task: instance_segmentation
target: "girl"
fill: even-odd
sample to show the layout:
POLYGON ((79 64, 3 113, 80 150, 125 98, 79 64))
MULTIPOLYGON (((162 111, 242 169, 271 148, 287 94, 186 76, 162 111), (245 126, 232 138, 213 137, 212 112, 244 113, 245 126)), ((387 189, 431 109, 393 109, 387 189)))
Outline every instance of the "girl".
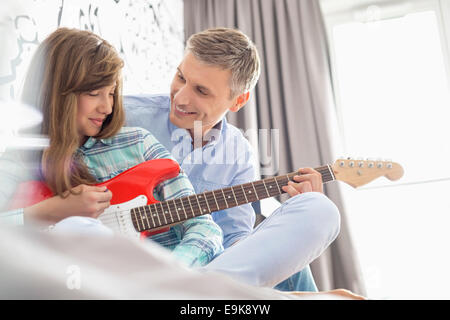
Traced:
MULTIPOLYGON (((157 158, 171 158, 169 153, 146 129, 125 127, 121 91, 122 84, 121 73, 123 63, 116 51, 109 43, 93 33, 74 29, 60 28, 47 37, 39 47, 32 61, 24 86, 23 101, 40 109, 44 118, 39 133, 49 136, 50 146, 37 155, 37 168, 23 168, 23 162, 17 161, 17 155, 3 157, 0 161, 0 172, 3 182, 0 186, 0 204, 5 204, 14 192, 13 185, 34 176, 46 183, 55 196, 31 206, 2 214, 3 220, 18 225, 31 221, 52 224, 73 216, 84 216, 96 219, 109 205, 112 193, 105 188, 92 185, 110 179, 120 173, 144 161, 157 158)), ((173 227, 167 232, 155 235, 151 239, 172 250, 174 255, 189 266, 199 266, 207 264, 212 258, 223 250, 221 229, 207 215, 188 220, 173 227)), ((164 200, 194 194, 193 188, 185 175, 181 174, 175 178, 161 183, 157 188, 159 200, 164 200)))

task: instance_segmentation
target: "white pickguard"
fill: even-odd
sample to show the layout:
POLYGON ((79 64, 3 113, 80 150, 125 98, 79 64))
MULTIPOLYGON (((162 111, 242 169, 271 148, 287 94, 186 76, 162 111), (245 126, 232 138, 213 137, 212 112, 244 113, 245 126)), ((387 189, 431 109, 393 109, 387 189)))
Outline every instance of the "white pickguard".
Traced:
POLYGON ((145 195, 141 195, 131 200, 117 205, 112 205, 103 212, 98 218, 104 225, 116 232, 132 238, 139 238, 140 233, 136 231, 132 223, 130 210, 136 207, 142 206, 146 205, 148 200, 145 195))

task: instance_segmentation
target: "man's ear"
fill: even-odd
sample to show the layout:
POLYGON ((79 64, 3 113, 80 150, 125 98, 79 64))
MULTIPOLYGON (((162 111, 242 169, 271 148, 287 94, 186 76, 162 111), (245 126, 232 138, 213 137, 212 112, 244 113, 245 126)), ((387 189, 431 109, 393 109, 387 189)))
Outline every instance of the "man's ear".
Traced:
POLYGON ((239 111, 248 101, 250 96, 250 92, 246 92, 238 96, 235 101, 233 106, 229 109, 230 111, 235 112, 239 111))

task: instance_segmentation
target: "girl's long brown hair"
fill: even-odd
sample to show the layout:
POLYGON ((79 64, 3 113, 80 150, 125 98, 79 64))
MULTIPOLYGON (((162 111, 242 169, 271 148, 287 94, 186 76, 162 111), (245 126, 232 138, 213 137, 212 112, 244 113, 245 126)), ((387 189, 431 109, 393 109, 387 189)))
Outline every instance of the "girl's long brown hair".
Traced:
POLYGON ((94 33, 75 29, 59 28, 45 39, 38 48, 32 60, 24 85, 22 97, 23 102, 36 107, 42 111, 43 119, 40 133, 49 136, 50 146, 42 152, 41 163, 41 175, 54 194, 65 195, 67 191, 80 184, 92 184, 96 182, 81 159, 76 152, 81 143, 76 123, 77 108, 77 97, 80 93, 94 90, 116 83, 116 89, 114 95, 113 111, 106 119, 99 133, 95 138, 107 138, 116 134, 123 125, 125 120, 122 102, 122 88, 121 71, 123 63, 113 46, 94 33))

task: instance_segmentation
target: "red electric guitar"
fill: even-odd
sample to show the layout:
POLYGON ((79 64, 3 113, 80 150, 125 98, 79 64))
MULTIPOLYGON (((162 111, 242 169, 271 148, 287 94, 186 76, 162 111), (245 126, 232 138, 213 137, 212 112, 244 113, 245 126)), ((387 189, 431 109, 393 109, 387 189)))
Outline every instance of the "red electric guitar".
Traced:
MULTIPOLYGON (((133 237, 139 237, 140 232, 148 232, 147 235, 166 231, 169 227, 194 217, 279 195, 283 193, 281 187, 287 184, 298 172, 288 174, 243 184, 166 201, 158 202, 153 196, 153 191, 156 186, 163 181, 177 176, 180 171, 178 163, 168 159, 157 159, 147 161, 125 171, 113 178, 96 186, 107 186, 112 193, 111 206, 102 213, 99 217, 103 224, 115 231, 133 237)), ((333 164, 315 168, 322 176, 323 183, 335 180, 341 180, 356 188, 382 176, 386 177, 390 180, 396 180, 402 177, 404 169, 398 164, 393 162, 345 159, 339 159, 333 164)), ((21 183, 10 208, 27 207, 53 196, 52 192, 43 182, 35 181, 21 183)))

